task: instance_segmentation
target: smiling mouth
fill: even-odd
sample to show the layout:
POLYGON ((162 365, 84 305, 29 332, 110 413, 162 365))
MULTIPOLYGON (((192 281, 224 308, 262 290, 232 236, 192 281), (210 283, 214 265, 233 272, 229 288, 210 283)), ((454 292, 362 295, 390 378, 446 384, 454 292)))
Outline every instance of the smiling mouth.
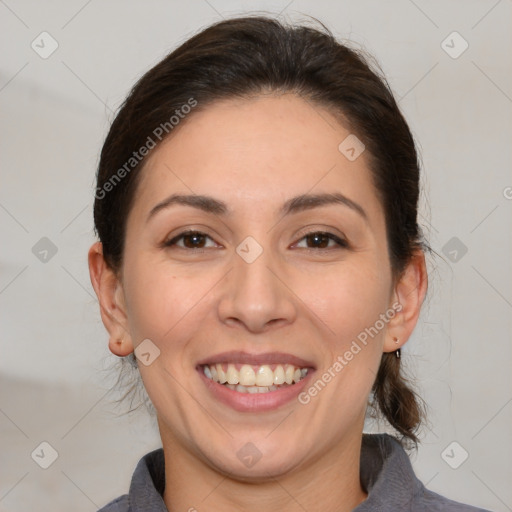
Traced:
POLYGON ((223 364, 218 363, 216 364, 204 364, 200 365, 200 369, 208 379, 225 386, 232 390, 244 393, 269 393, 285 387, 292 386, 306 377, 310 368, 306 367, 300 367, 289 364, 253 365, 234 363, 223 364))

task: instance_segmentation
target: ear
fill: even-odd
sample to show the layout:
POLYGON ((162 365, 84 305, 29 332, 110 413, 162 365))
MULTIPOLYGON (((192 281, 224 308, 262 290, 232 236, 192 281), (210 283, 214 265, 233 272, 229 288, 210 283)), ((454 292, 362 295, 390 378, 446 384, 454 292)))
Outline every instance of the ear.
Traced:
POLYGON ((89 270, 91 281, 99 302, 102 321, 110 336, 109 341, 109 348, 112 353, 119 356, 125 356, 133 352, 134 349, 132 340, 129 332, 124 297, 124 292, 122 284, 115 272, 109 267, 104 258, 102 244, 101 242, 96 242, 91 247, 88 253, 88 258, 89 270))
POLYGON ((401 309, 395 308, 397 312, 393 318, 388 322, 386 337, 384 344, 384 352, 393 352, 405 344, 411 335, 417 323, 425 296, 427 291, 428 279, 425 261, 425 256, 423 250, 417 250, 413 255, 394 287, 392 295, 392 304, 400 304, 401 309))

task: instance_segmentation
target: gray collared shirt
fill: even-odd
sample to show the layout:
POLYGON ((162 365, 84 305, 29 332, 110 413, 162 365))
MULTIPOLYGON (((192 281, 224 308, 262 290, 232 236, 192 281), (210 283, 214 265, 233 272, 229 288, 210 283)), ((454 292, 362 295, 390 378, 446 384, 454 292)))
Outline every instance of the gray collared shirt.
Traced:
MULTIPOLYGON (((422 512, 490 512, 452 501, 426 489, 422 483, 415 476, 408 456, 398 441, 386 434, 363 434, 361 455, 361 483, 368 495, 366 500, 356 507, 352 512, 395 512, 399 511, 422 512)), ((98 512, 168 512, 162 497, 165 485, 164 454, 161 448, 145 455, 139 462, 132 477, 129 493, 116 499, 104 507, 98 512)))

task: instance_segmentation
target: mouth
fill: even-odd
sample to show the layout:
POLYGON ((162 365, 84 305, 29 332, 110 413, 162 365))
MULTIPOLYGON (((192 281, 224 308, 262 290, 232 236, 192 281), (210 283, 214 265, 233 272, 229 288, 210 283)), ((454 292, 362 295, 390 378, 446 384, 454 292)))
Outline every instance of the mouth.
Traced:
POLYGON ((309 368, 296 367, 295 365, 285 364, 263 365, 252 365, 237 363, 232 363, 224 364, 218 363, 216 364, 205 364, 200 367, 207 378, 232 390, 243 393, 267 393, 276 391, 282 387, 290 386, 299 382, 307 376, 309 368))
POLYGON ((301 390, 315 369, 312 363, 288 354, 278 353, 271 353, 255 355, 239 352, 230 352, 211 357, 209 361, 201 361, 196 368, 203 381, 215 397, 222 402, 239 411, 250 411, 254 412, 274 409, 293 399, 301 390))

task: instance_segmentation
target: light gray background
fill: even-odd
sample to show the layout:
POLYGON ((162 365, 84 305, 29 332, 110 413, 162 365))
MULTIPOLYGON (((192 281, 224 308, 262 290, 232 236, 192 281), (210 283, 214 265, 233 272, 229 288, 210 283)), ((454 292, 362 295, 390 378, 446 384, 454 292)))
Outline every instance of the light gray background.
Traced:
MULTIPOLYGON (((0 282, 1 325, 0 392, 1 467, 0 472, 0 511, 55 510, 93 511, 126 490, 135 464, 142 455, 159 444, 156 428, 143 412, 131 417, 118 417, 107 393, 114 376, 108 369, 112 361, 88 273, 86 255, 93 238, 92 221, 94 174, 101 145, 114 113, 137 78, 181 42, 201 28, 222 18, 261 9, 290 20, 302 20, 306 14, 317 17, 339 35, 367 48, 380 62, 420 145, 424 167, 422 221, 433 248, 442 256, 430 260, 431 283, 420 324, 404 352, 404 361, 416 377, 420 391, 430 407, 429 425, 423 431, 421 448, 412 457, 418 476, 432 489, 453 498, 498 511, 512 510, 512 452, 510 434, 512 414, 511 349, 511 211, 512 207, 511 140, 512 79, 511 74, 512 4, 510 0, 454 1, 245 1, 209 0, 136 2, 85 0, 47 2, 0 0, 0 37, 3 49, 0 73, 1 136, 1 174, 0 209, 2 248, 0 282), (30 456, 41 441, 48 441, 60 455, 48 469, 41 469, 30 456), (45 30, 58 42, 58 50, 43 60, 30 45, 45 30), (456 60, 446 53, 441 43, 455 30, 470 44, 456 60), (58 251, 44 263, 31 250, 42 237, 50 238, 58 251), (452 441, 460 444, 444 458, 440 455, 452 441), (466 450, 470 457, 457 469, 449 467, 462 459, 466 450)), ((455 36, 444 42, 456 52, 464 42, 455 36)), ((206 510, 209 503, 198 500, 197 510, 206 510)))

